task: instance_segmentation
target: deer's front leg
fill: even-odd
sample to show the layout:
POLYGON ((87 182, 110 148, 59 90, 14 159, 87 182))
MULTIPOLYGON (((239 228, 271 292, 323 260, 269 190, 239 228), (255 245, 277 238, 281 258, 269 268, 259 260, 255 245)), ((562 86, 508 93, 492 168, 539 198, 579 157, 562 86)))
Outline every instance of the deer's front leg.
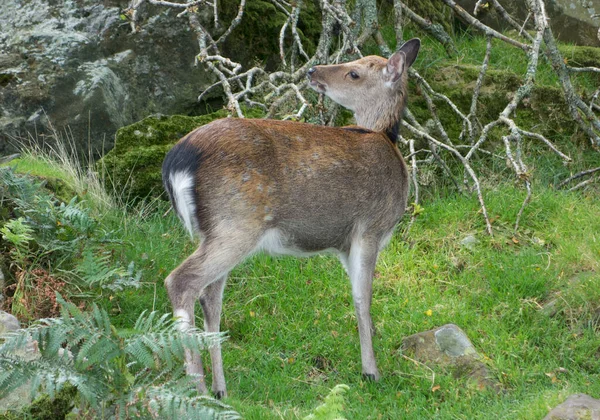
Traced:
POLYGON ((352 286, 352 293, 358 325, 361 349, 362 371, 364 377, 371 380, 378 380, 380 377, 375 358, 372 341, 372 321, 370 311, 372 296, 372 285, 374 272, 377 259, 378 251, 377 241, 371 241, 364 238, 360 238, 353 241, 351 247, 347 264, 347 268, 350 278, 352 286))

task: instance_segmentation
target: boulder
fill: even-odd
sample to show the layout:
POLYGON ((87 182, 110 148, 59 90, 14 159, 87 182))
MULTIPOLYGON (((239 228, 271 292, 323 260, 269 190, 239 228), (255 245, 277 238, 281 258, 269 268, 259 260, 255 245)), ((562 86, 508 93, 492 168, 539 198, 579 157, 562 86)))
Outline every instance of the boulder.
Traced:
POLYGON ((426 364, 433 369, 439 368, 453 370, 455 377, 466 377, 479 389, 489 389, 497 391, 501 390, 500 384, 493 377, 483 362, 483 358, 477 351, 463 330, 453 324, 447 324, 438 328, 412 335, 403 339, 401 351, 418 361, 426 364))
POLYGON ((567 398, 567 400, 550 411, 546 417, 542 420, 593 420, 600 419, 600 400, 591 397, 585 394, 573 394, 567 398))
MULTIPOLYGON (((10 314, 4 311, 0 311, 0 336, 8 332, 13 331, 20 329, 20 324, 17 318, 10 314)), ((0 274, 1 276, 1 271, 0 274)))
POLYGON ((179 139, 194 129, 215 119, 225 117, 226 112, 220 111, 215 113, 194 117, 178 115, 169 116, 159 115, 150 116, 133 124, 123 127, 117 131, 115 138, 115 147, 99 162, 98 169, 106 172, 117 192, 125 190, 127 194, 126 201, 146 197, 150 195, 158 196, 163 193, 161 174, 161 166, 167 152, 179 139))
MULTIPOLYGON (((0 156, 9 150, 11 136, 26 136, 26 132, 35 133, 39 143, 54 135, 53 126, 60 135, 66 131, 80 149, 87 150, 89 142, 94 153, 110 150, 116 130, 153 114, 200 115, 223 106, 220 89, 214 89, 207 94, 202 105, 197 102, 198 95, 217 80, 201 65, 195 66, 195 58, 199 51, 198 43, 186 16, 177 17, 181 10, 147 4, 139 11, 139 27, 134 34, 127 16, 128 0, 89 0, 67 1, 43 0, 4 1, 0 10, 0 156)), ((247 66, 259 60, 272 70, 279 65, 278 48, 279 30, 288 17, 267 0, 247 1, 244 17, 222 47, 224 54, 247 66)), ((309 53, 313 50, 320 33, 319 1, 307 0, 304 5, 298 29, 309 53)), ((221 24, 229 23, 237 14, 239 0, 221 0, 221 24)), ((212 15, 199 10, 198 18, 209 28, 213 28, 212 15)))
MULTIPOLYGON (((600 4, 593 0, 546 0, 545 4, 551 27, 556 37, 563 42, 591 46, 600 46, 598 35, 600 24, 600 17, 593 17, 600 13, 600 4)), ((506 30, 513 29, 493 11, 493 7, 486 7, 481 10, 477 17, 487 25, 498 30, 506 30)), ((526 2, 522 0, 505 0, 500 3, 518 22, 524 22, 529 13, 526 2)), ((457 0, 457 3, 472 15, 477 0, 457 0)))
POLYGON ((197 95, 213 82, 212 76, 206 73, 202 66, 195 66, 193 61, 199 47, 185 19, 176 18, 176 12, 165 8, 155 8, 147 14, 140 31, 132 35, 127 18, 121 13, 128 3, 124 0, 112 0, 101 2, 89 0, 59 2, 48 0, 24 0, 4 3, 0 9, 0 155, 8 150, 10 136, 24 135, 26 131, 37 133, 39 142, 52 133, 51 124, 62 134, 66 127, 76 144, 84 148, 91 139, 93 151, 111 148, 113 141, 113 135, 118 128, 139 120, 152 113, 192 113, 198 111, 197 95))

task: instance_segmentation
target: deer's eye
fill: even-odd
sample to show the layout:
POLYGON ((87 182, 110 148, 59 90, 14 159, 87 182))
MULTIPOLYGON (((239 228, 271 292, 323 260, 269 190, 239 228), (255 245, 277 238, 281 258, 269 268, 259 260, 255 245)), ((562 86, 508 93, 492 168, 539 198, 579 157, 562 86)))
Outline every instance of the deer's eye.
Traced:
POLYGON ((359 79, 359 75, 354 71, 350 71, 352 72, 349 72, 350 77, 355 80, 358 79, 359 79))

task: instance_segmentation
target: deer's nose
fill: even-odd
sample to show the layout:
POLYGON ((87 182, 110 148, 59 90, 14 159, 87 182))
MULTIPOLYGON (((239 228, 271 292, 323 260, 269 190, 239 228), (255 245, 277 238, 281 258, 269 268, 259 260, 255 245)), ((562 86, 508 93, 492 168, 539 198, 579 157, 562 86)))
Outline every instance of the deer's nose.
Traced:
POLYGON ((309 77, 313 75, 316 71, 316 68, 315 67, 311 67, 308 71, 307 74, 309 77))

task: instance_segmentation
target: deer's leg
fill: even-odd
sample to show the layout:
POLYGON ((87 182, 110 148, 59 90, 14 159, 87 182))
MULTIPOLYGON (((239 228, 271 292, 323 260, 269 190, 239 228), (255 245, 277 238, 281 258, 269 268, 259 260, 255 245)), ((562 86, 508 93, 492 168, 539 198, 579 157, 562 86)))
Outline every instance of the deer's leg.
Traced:
MULTIPOLYGON (((185 365, 186 374, 197 378, 197 384, 198 392, 202 394, 208 393, 205 381, 204 371, 200 355, 198 352, 193 352, 186 348, 184 351, 185 365)), ((177 322, 177 326, 180 331, 184 332, 195 325, 194 314, 194 301, 189 305, 182 306, 174 310, 174 315, 179 318, 177 322)), ((171 277, 170 275, 167 280, 171 277)))
MULTIPOLYGON (((204 318, 204 327, 206 332, 215 333, 220 332, 220 321, 222 306, 223 293, 227 275, 221 276, 221 278, 210 284, 205 288, 200 298, 200 302, 203 310, 204 318)), ((212 367, 212 391, 216 398, 220 399, 227 396, 226 386, 224 374, 220 342, 209 349, 212 367)))
POLYGON ((352 292, 358 325, 361 349, 362 371, 364 377, 371 380, 378 380, 380 377, 377 367, 372 343, 373 327, 370 311, 372 296, 372 289, 373 277, 378 254, 378 250, 377 241, 371 241, 364 238, 358 238, 352 242, 347 262, 347 269, 352 285, 352 292))
MULTIPOLYGON (((198 249, 168 276, 165 282, 175 315, 180 318, 181 329, 194 325, 194 311, 195 301, 206 291, 210 299, 208 321, 211 330, 218 330, 218 326, 222 300, 222 293, 227 273, 250 253, 256 242, 252 236, 244 235, 244 231, 237 231, 238 237, 227 241, 222 237, 215 239, 205 239, 198 249)), ((202 393, 207 393, 204 374, 200 356, 186 350, 185 357, 186 369, 187 373, 198 377, 198 390, 202 393)), ((217 391, 225 395, 225 382, 223 376, 220 352, 220 345, 215 350, 211 349, 211 355, 215 354, 213 358, 213 368, 215 372, 217 391)))

